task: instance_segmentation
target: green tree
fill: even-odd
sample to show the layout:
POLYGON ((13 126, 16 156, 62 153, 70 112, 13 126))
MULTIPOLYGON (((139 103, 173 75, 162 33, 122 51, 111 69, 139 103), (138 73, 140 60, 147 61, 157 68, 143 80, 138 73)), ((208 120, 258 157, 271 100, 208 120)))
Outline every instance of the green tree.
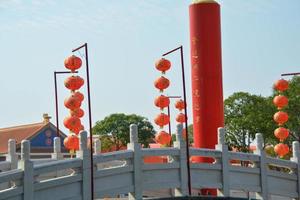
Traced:
POLYGON ((273 135, 273 132, 277 125, 273 122, 272 115, 276 112, 276 108, 272 104, 272 98, 268 97, 264 97, 243 92, 238 92, 233 94, 225 100, 224 104, 225 122, 225 126, 227 130, 226 140, 230 146, 235 148, 240 151, 245 152, 249 151, 248 145, 250 144, 250 141, 254 139, 256 133, 262 133, 267 144, 268 143, 274 143, 275 139, 273 135))
POLYGON ((122 113, 115 113, 117 114, 112 114, 106 117, 102 121, 97 121, 95 126, 93 128, 93 133, 100 135, 106 135, 110 136, 113 144, 116 148, 117 151, 123 146, 129 143, 129 130, 130 124, 136 124, 138 127, 138 133, 139 142, 148 148, 149 143, 152 142, 155 132, 153 127, 151 123, 144 117, 137 115, 133 114, 129 115, 126 115, 122 113))

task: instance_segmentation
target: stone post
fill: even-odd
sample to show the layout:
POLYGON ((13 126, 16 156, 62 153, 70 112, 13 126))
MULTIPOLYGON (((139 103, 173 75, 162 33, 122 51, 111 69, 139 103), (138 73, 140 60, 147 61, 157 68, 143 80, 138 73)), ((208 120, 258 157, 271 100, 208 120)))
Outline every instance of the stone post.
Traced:
POLYGON ((16 169, 17 169, 18 165, 18 155, 16 153, 16 141, 13 139, 9 139, 8 144, 8 153, 6 157, 6 161, 9 161, 11 164, 11 170, 16 169))
POLYGON ((174 160, 178 161, 180 166, 179 172, 180 174, 180 180, 181 184, 180 188, 175 188, 175 196, 187 196, 188 194, 188 178, 187 173, 188 175, 187 166, 186 147, 186 143, 182 138, 183 125, 181 124, 177 124, 176 136, 176 140, 174 143, 174 148, 178 148, 180 152, 179 155, 179 157, 174 157, 174 160))
POLYGON ((229 162, 228 147, 225 142, 225 139, 226 129, 221 127, 219 128, 218 129, 218 143, 215 147, 215 149, 220 151, 222 152, 222 156, 220 160, 222 168, 222 190, 218 190, 218 194, 221 196, 228 197, 230 196, 230 185, 229 166, 229 162))
POLYGON ((53 153, 51 154, 51 158, 57 160, 62 160, 63 158, 63 156, 61 152, 61 139, 60 137, 56 137, 54 138, 53 149, 53 153))
POLYGON ((91 164, 90 151, 87 147, 87 132, 85 131, 81 131, 79 135, 80 135, 80 147, 79 151, 76 152, 76 157, 81 158, 82 160, 82 186, 83 200, 90 200, 91 198, 91 164))
POLYGON ((23 140, 21 143, 21 159, 19 163, 19 169, 21 169, 24 171, 23 184, 23 199, 26 200, 30 200, 34 199, 34 190, 33 183, 34 185, 33 167, 33 163, 30 159, 30 142, 27 140, 23 140))
POLYGON ((256 133, 256 140, 257 144, 256 145, 256 149, 254 153, 260 156, 260 160, 258 164, 258 166, 260 170, 260 178, 261 192, 256 194, 259 196, 263 199, 266 200, 268 199, 268 195, 267 174, 267 167, 265 159, 266 159, 266 155, 263 148, 264 144, 262 134, 258 133, 256 133))
POLYGON ((133 165, 134 173, 133 171, 134 188, 134 192, 128 194, 128 198, 131 200, 141 200, 142 198, 142 165, 143 163, 141 153, 141 146, 138 142, 138 129, 137 125, 133 124, 131 124, 130 127, 130 143, 126 145, 128 150, 132 150, 134 154, 133 159, 133 165))
POLYGON ((297 176, 298 180, 297 179, 298 185, 298 189, 297 187, 298 193, 298 198, 295 198, 299 200, 300 200, 300 164, 299 166, 300 160, 300 154, 299 143, 298 141, 294 141, 293 144, 293 158, 292 156, 291 161, 295 162, 297 165, 297 169, 296 167, 295 172, 297 176))
POLYGON ((100 139, 98 139, 94 141, 94 155, 100 155, 101 153, 101 143, 100 139))

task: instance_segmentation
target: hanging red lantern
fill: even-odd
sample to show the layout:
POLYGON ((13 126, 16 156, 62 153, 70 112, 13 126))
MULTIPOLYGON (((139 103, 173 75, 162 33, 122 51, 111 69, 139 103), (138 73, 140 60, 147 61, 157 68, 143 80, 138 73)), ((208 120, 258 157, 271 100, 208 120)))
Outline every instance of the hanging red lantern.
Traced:
POLYGON ((170 83, 170 81, 166 78, 163 76, 159 77, 158 79, 156 79, 154 83, 155 87, 161 91, 162 91, 167 88, 169 87, 170 83))
POLYGON ((175 107, 176 108, 181 111, 184 109, 185 109, 185 102, 181 99, 177 101, 176 100, 175 107))
POLYGON ((169 97, 162 95, 161 95, 157 97, 154 102, 155 106, 159 107, 161 110, 164 108, 169 106, 170 102, 170 101, 169 97))
POLYGON ((171 139, 171 135, 164 131, 160 131, 160 132, 156 134, 155 139, 156 142, 162 145, 166 145, 170 144, 172 137, 171 139))
POLYGON ((64 102, 65 107, 66 107, 71 110, 73 110, 77 109, 81 106, 81 102, 75 95, 71 95, 71 96, 65 99, 64 102))
POLYGON ((273 117, 274 121, 278 123, 279 125, 283 125, 284 123, 288 121, 288 114, 286 112, 280 111, 278 112, 276 112, 273 117))
POLYGON ((281 79, 277 81, 276 81, 274 85, 274 88, 277 90, 282 92, 283 91, 287 90, 289 86, 289 85, 288 81, 284 80, 285 79, 281 79))
POLYGON ((281 127, 280 127, 276 129, 275 129, 274 133, 275 137, 279 139, 281 142, 286 139, 289 135, 289 130, 285 128, 281 127))
POLYGON ((81 127, 81 122, 79 118, 74 116, 69 116, 65 118, 63 124, 64 122, 64 126, 69 129, 77 129, 75 128, 81 127))
POLYGON ((169 124, 170 118, 169 120, 169 116, 163 113, 160 113, 159 116, 158 114, 154 120, 155 123, 161 127, 165 126, 165 125, 169 124))
POLYGON ((67 148, 65 149, 72 150, 79 150, 79 138, 75 135, 71 135, 67 136, 64 140, 64 146, 67 148))
POLYGON ((275 145, 274 150, 278 156, 279 155, 281 157, 285 156, 288 152, 289 154, 289 149, 288 145, 282 143, 278 143, 280 144, 275 145))
POLYGON ((71 70, 73 72, 81 67, 82 63, 82 62, 80 58, 74 55, 71 56, 65 59, 64 64, 66 68, 71 70))
POLYGON ((284 107, 288 105, 288 98, 282 95, 278 95, 274 97, 273 102, 275 106, 277 106, 278 109, 282 109, 284 107))
POLYGON ((77 91, 73 93, 74 96, 78 98, 81 102, 84 100, 84 96, 81 92, 77 91))
POLYGON ((156 61, 155 65, 156 69, 162 72, 163 73, 164 73, 168 70, 169 70, 171 66, 171 62, 168 60, 164 58, 159 59, 158 61, 156 61))
POLYGON ((75 116, 79 118, 82 118, 84 116, 84 112, 83 109, 79 108, 75 108, 77 109, 71 110, 70 111, 71 116, 75 116))
POLYGON ((185 123, 186 119, 186 115, 182 113, 179 113, 176 118, 176 121, 179 123, 185 123))
POLYGON ((71 90, 76 90, 80 89, 83 85, 84 84, 84 80, 79 76, 71 76, 67 78, 64 83, 66 88, 70 89, 71 90))

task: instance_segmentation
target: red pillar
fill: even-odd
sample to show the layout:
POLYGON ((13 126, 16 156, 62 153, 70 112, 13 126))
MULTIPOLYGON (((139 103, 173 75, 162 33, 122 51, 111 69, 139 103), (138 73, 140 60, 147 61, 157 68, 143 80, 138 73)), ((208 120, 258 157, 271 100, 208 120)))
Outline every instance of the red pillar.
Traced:
MULTIPOLYGON (((190 32, 192 75, 193 126, 194 134, 194 146, 200 148, 207 148, 214 149, 217 142, 217 127, 224 127, 224 112, 223 99, 222 76, 221 43, 220 7, 218 3, 212 0, 193 0, 196 2, 189 6, 190 16, 190 32)), ((202 189, 201 192, 204 195, 208 194, 216 196, 217 192, 215 189, 202 189)), ((212 162, 212 159, 199 158, 195 158, 194 161, 199 162, 212 162)))
MULTIPOLYGON (((218 3, 212 0, 196 0, 189 6, 190 18, 190 40, 191 44, 192 84, 193 117, 194 141, 195 147, 202 148, 209 148, 214 149, 217 142, 217 128, 224 126, 224 113, 223 100, 222 77, 221 45, 220 5, 218 3)), ((209 160, 200 159, 200 161, 207 161, 209 160)))

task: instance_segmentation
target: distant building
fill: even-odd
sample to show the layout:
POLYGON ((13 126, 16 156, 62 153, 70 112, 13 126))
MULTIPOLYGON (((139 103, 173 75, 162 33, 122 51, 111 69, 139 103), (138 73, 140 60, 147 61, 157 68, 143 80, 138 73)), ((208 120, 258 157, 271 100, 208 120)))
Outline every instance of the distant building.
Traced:
MULTIPOLYGON (((38 123, 29 124, 11 127, 5 128, 0 128, 0 154, 6 154, 8 146, 8 139, 15 139, 17 147, 17 152, 20 152, 21 142, 23 140, 29 140, 31 144, 31 153, 53 153, 53 140, 57 135, 56 126, 49 121, 51 117, 44 113, 43 117, 43 121, 38 123)), ((62 139, 61 142, 66 136, 63 132, 59 131, 59 135, 62 139)), ((62 151, 66 151, 62 145, 62 151)))

